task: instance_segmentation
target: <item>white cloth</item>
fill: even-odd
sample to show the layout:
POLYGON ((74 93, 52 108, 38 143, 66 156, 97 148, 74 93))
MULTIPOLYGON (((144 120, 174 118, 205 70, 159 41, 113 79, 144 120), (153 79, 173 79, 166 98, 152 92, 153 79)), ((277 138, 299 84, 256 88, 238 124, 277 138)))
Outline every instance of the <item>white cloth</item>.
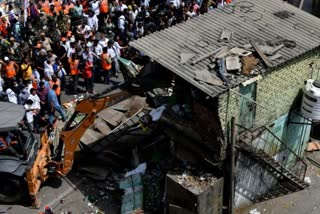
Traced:
POLYGON ((113 48, 108 48, 107 52, 110 56, 112 60, 113 59, 117 57, 117 54, 115 49, 113 48))
POLYGON ((115 41, 113 47, 114 50, 115 48, 117 57, 120 57, 121 56, 121 52, 120 51, 121 47, 117 41, 115 41))
POLYGON ((118 19, 118 29, 122 31, 126 30, 125 29, 125 18, 122 14, 118 19))
POLYGON ((100 14, 100 10, 99 5, 100 4, 99 1, 92 1, 91 4, 91 9, 95 14, 96 15, 98 16, 100 14))
POLYGON ((134 23, 136 18, 138 14, 138 10, 134 10, 136 11, 129 11, 129 20, 133 23, 134 23))
POLYGON ((91 16, 93 17, 89 17, 88 15, 87 19, 87 23, 91 28, 92 29, 96 31, 98 30, 98 25, 99 27, 98 22, 98 20, 96 15, 91 16))
POLYGON ((10 103, 18 104, 17 96, 16 95, 12 90, 13 89, 8 88, 6 91, 6 93, 8 97, 10 103))
POLYGON ((26 118, 28 122, 28 123, 32 123, 34 120, 34 112, 32 111, 27 111, 33 108, 31 107, 32 105, 25 104, 24 107, 26 110, 26 118))
POLYGON ((44 73, 46 77, 50 80, 52 79, 52 75, 54 74, 53 66, 50 64, 48 64, 45 60, 44 65, 44 73))
POLYGON ((122 4, 121 6, 119 5, 118 4, 117 11, 121 11, 122 12, 126 9, 128 8, 126 4, 122 4))
POLYGON ((103 47, 107 47, 107 42, 108 44, 109 39, 105 38, 100 40, 99 41, 99 45, 103 47))
POLYGON ((4 91, 3 90, 4 81, 1 77, 0 75, 0 92, 4 91))
POLYGON ((141 28, 137 27, 136 31, 138 36, 141 37, 144 35, 144 30, 143 25, 141 28))
POLYGON ((99 58, 102 53, 102 49, 101 45, 98 44, 97 46, 93 46, 94 50, 94 52, 98 57, 99 55, 99 58))
POLYGON ((72 56, 72 53, 73 55, 76 51, 75 48, 69 48, 67 54, 67 56, 68 58, 72 56))
POLYGON ((91 31, 91 27, 89 25, 85 25, 82 29, 82 25, 79 25, 77 28, 77 33, 80 34, 84 35, 89 31, 90 32, 91 31))
POLYGON ((40 100, 39 96, 36 94, 35 95, 31 94, 30 94, 28 98, 29 99, 33 101, 33 104, 31 105, 31 109, 39 109, 39 110, 41 109, 40 100))
POLYGON ((57 74, 58 78, 60 78, 65 77, 67 74, 64 68, 62 66, 60 70, 60 66, 58 66, 58 70, 57 68, 58 72, 57 74))
POLYGON ((153 120, 154 122, 159 120, 161 118, 163 111, 167 108, 163 105, 157 108, 152 110, 149 114, 152 118, 152 122, 153 120))

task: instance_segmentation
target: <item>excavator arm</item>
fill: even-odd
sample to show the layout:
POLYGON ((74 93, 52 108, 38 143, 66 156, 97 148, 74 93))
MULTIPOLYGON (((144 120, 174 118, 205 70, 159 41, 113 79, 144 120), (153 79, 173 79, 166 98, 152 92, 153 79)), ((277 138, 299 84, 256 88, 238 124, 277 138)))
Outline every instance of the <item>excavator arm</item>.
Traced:
POLYGON ((83 100, 78 101, 73 114, 64 127, 60 136, 60 138, 64 145, 64 155, 63 160, 57 168, 56 172, 61 175, 66 175, 71 169, 73 164, 74 156, 75 151, 79 143, 81 138, 86 131, 94 122, 96 118, 97 113, 103 110, 108 106, 112 105, 121 101, 129 97, 131 95, 126 91, 122 91, 117 93, 109 94, 109 92, 115 88, 111 88, 98 94, 83 100), (81 116, 81 121, 74 125, 76 117, 81 116))
POLYGON ((111 93, 114 89, 118 88, 118 85, 90 97, 77 101, 74 113, 67 122, 61 132, 56 157, 52 160, 50 147, 52 143, 48 136, 47 132, 44 132, 41 137, 41 145, 34 162, 32 166, 26 169, 26 179, 28 186, 28 190, 33 207, 39 207, 40 205, 37 195, 41 185, 43 183, 51 176, 58 175, 65 176, 72 168, 74 158, 74 154, 82 136, 85 132, 94 122, 98 113, 107 107, 128 98, 131 95, 126 91, 111 93), (76 123, 76 122, 80 115, 80 121, 76 123))

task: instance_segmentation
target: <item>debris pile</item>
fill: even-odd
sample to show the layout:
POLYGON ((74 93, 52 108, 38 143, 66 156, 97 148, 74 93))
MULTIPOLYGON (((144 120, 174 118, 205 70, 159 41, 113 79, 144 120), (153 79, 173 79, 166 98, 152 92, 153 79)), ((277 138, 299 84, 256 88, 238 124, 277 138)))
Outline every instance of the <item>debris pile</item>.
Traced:
POLYGON ((180 176, 177 176, 178 182, 180 184, 187 189, 195 194, 198 194, 203 192, 207 190, 210 186, 214 186, 214 185, 218 178, 210 176, 210 175, 211 174, 198 177, 196 176, 188 175, 184 173, 180 176))

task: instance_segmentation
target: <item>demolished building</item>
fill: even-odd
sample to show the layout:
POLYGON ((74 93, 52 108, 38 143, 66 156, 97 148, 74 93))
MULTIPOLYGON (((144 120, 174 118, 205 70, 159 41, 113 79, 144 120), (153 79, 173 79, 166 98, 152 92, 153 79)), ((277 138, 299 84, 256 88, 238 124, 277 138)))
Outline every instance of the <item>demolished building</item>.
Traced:
MULTIPOLYGON (((303 160, 304 151, 314 122, 303 115, 300 111, 301 100, 305 83, 309 79, 319 79, 318 70, 320 63, 319 50, 320 20, 280 0, 250 0, 248 1, 237 1, 235 4, 211 11, 187 22, 155 33, 130 43, 131 47, 149 58, 149 62, 144 66, 144 71, 140 74, 143 87, 155 101, 156 107, 173 101, 163 97, 155 87, 162 88, 172 87, 176 102, 182 104, 187 103, 192 109, 193 119, 186 127, 184 121, 181 129, 185 134, 192 133, 193 138, 180 139, 180 147, 187 146, 190 153, 183 152, 179 155, 191 157, 197 153, 204 159, 216 166, 226 164, 230 159, 225 154, 229 138, 231 117, 237 120, 237 149, 235 177, 235 195, 234 202, 236 207, 241 207, 251 203, 276 197, 303 189, 309 186, 303 182, 307 166, 303 160), (171 83, 164 86, 159 84, 166 80, 171 83)), ((179 123, 178 118, 174 122, 179 123)))

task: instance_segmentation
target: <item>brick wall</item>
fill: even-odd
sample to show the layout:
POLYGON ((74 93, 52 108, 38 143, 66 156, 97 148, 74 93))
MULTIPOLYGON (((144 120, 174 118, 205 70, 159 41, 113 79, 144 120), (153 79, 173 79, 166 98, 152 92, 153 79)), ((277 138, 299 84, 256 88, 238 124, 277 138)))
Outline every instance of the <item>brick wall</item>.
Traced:
MULTIPOLYGON (((256 106, 255 122, 254 126, 258 127, 263 125, 267 125, 271 123, 282 115, 287 114, 297 96, 300 90, 304 88, 304 81, 310 78, 311 74, 309 64, 313 62, 315 67, 320 68, 320 55, 315 51, 296 59, 291 62, 276 69, 272 72, 264 76, 263 79, 257 82, 256 101, 261 106, 256 106)), ((240 96, 234 92, 230 91, 219 96, 219 111, 220 121, 224 130, 226 127, 226 122, 230 120, 232 116, 239 117, 240 103, 240 96)), ((232 89, 235 91, 239 92, 239 87, 232 89)), ((316 72, 314 72, 314 76, 316 76, 316 72)))

